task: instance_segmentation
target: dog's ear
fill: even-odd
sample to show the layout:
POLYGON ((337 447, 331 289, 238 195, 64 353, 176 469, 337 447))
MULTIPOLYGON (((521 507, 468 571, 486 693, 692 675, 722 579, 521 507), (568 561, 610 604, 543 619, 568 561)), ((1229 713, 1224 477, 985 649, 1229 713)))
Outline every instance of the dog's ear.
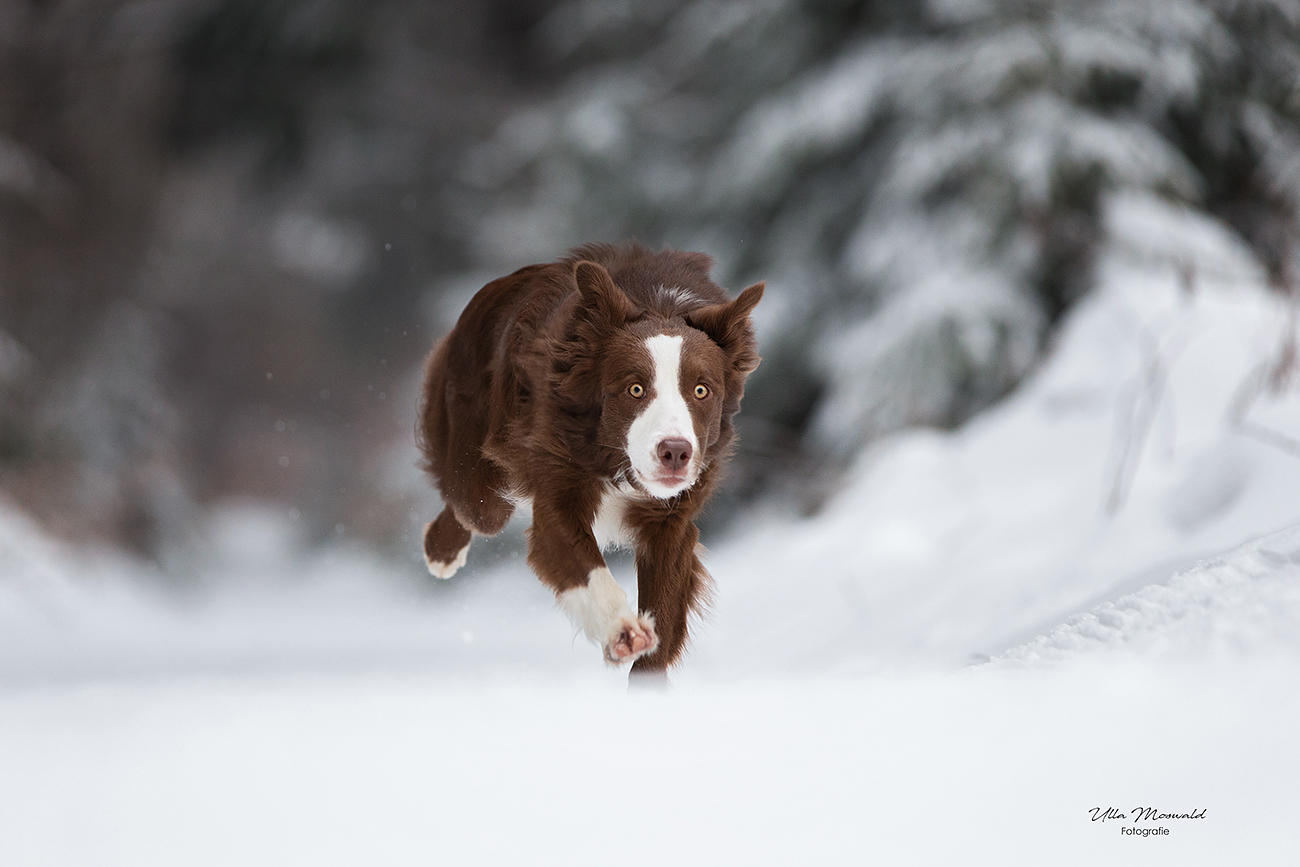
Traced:
POLYGON ((621 325, 633 316, 635 309, 625 293, 614 283, 607 270, 599 264, 591 261, 584 260, 576 263, 574 273, 575 279, 582 301, 582 305, 591 315, 609 325, 616 326, 621 325))
POLYGON ((750 315, 763 296, 765 283, 761 282, 744 289, 737 298, 729 302, 707 306, 687 313, 685 318, 688 324, 706 334, 727 353, 736 369, 747 375, 759 366, 760 358, 756 351, 756 344, 750 319, 750 315))

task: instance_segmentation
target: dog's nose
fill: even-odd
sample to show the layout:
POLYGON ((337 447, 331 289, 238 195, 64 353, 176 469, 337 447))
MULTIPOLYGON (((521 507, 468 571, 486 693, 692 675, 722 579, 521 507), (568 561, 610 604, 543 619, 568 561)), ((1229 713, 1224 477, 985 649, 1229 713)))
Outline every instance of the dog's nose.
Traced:
POLYGON ((669 438, 661 441, 658 446, 657 453, 660 462, 663 467, 673 473, 679 473, 686 467, 692 457, 693 449, 691 443, 683 438, 669 438))

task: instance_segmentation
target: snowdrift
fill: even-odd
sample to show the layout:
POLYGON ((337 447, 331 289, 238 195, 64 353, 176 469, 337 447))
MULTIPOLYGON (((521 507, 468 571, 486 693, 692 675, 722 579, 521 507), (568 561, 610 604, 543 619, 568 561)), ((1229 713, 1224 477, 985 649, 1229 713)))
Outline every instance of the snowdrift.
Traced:
POLYGON ((1250 254, 1213 221, 1143 195, 1113 198, 1106 217, 1111 239, 1098 271, 1099 286, 1068 316, 1043 367, 1002 404, 954 432, 910 431, 881 443, 863 457, 825 511, 809 521, 771 515, 765 525, 718 545, 709 563, 721 583, 716 622, 699 644, 699 663, 715 672, 852 670, 863 672, 952 667, 989 658, 1052 629, 1067 617, 1151 584, 1160 584, 1204 558, 1300 522, 1300 376, 1293 372, 1286 388, 1268 386, 1296 320, 1279 297, 1268 290, 1250 254))
POLYGON ((1148 660, 1175 660, 1197 662, 1235 657, 1267 664, 1281 659, 1300 660, 1300 531, 1298 526, 1250 543, 1174 577, 1168 583, 1149 586, 1071 618, 1053 630, 999 656, 992 664, 1036 666, 1100 655, 1122 655, 1148 660))

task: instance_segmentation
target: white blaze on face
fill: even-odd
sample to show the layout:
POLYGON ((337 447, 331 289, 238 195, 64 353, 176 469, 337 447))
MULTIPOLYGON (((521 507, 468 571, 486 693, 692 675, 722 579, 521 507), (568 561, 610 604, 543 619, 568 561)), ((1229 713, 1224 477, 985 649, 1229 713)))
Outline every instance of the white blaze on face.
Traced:
POLYGON ((633 469, 638 479, 651 495, 664 499, 675 496, 695 482, 699 467, 699 446, 688 406, 681 392, 680 377, 683 337, 669 335, 656 335, 646 340, 646 347, 652 360, 654 373, 646 406, 629 427, 626 450, 633 469), (683 439, 691 444, 692 454, 684 479, 676 480, 662 470, 658 457, 659 444, 666 439, 683 439), (669 476, 661 481, 661 475, 669 476))

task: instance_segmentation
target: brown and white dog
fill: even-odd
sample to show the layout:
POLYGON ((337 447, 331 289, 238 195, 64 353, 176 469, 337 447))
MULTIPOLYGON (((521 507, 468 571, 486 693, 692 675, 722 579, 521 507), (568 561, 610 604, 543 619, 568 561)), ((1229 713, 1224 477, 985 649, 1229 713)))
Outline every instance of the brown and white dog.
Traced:
POLYGON ((418 433, 426 467, 441 491, 446 508, 425 529, 424 556, 432 575, 447 579, 464 564, 473 533, 493 536, 505 526, 518 502, 531 502, 528 561, 579 630, 602 648, 609 664, 633 663, 632 673, 662 673, 681 656, 687 635, 687 616, 702 607, 711 579, 698 559, 695 517, 714 490, 734 441, 733 418, 739 407, 746 378, 760 363, 749 315, 764 293, 762 283, 747 288, 733 301, 709 277, 713 260, 705 254, 594 244, 578 248, 560 262, 523 268, 480 289, 427 362, 418 433), (635 547, 640 614, 633 612, 602 557, 602 550, 615 544, 635 547))

